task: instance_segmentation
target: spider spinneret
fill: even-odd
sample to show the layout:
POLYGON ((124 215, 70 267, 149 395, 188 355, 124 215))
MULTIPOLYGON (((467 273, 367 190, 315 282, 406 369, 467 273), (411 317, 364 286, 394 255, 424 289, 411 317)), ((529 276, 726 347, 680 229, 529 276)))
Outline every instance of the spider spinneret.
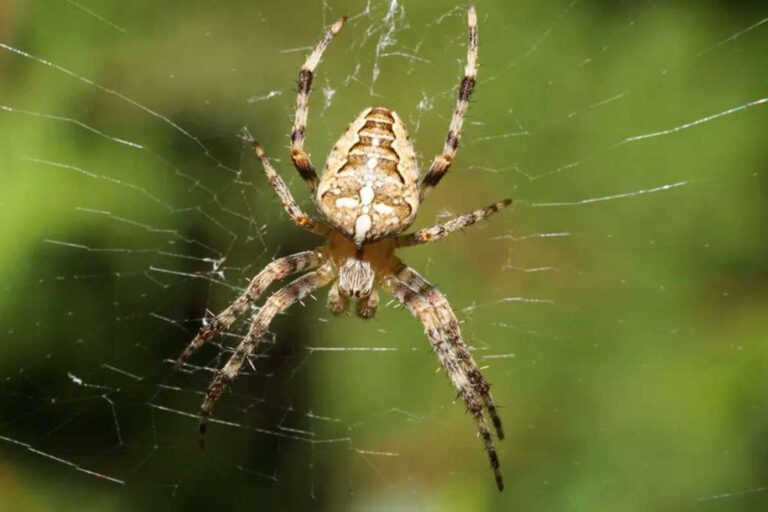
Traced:
POLYGON ((464 118, 475 83, 477 68, 477 19, 474 7, 468 6, 469 35, 466 67, 443 150, 420 181, 415 152, 403 123, 395 111, 382 107, 367 108, 357 117, 331 150, 320 180, 303 147, 308 115, 308 100, 315 69, 324 51, 346 21, 343 17, 334 23, 308 57, 299 74, 295 119, 291 136, 291 156, 294 165, 313 193, 313 198, 324 220, 317 220, 302 211, 293 198, 286 184, 273 168, 261 146, 254 141, 254 151, 261 161, 268 180, 291 219, 298 227, 326 238, 326 244, 317 249, 291 255, 272 261, 250 283, 243 294, 202 328, 177 359, 180 368, 195 351, 218 334, 229 329, 273 282, 299 272, 309 271, 270 296, 254 316, 248 332, 225 365, 213 378, 200 409, 200 442, 202 446, 214 405, 266 333, 274 317, 319 288, 329 284, 328 307, 336 315, 346 313, 350 300, 356 300, 356 315, 368 319, 375 315, 379 301, 378 287, 385 290, 422 322, 427 336, 447 375, 475 421, 499 489, 504 489, 500 467, 488 420, 489 418, 499 440, 504 437, 501 421, 487 382, 461 336, 458 320, 444 295, 396 256, 395 249, 433 242, 489 216, 510 204, 507 199, 440 224, 408 234, 401 234, 413 223, 419 205, 448 171, 457 151, 464 118))

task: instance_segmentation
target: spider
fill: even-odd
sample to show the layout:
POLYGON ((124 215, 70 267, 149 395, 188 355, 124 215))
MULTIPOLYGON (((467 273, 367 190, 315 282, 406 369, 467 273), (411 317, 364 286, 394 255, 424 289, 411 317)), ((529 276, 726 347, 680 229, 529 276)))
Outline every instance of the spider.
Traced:
POLYGON ((375 315, 379 301, 378 287, 384 289, 424 324, 425 332, 447 375, 475 421, 499 489, 504 489, 500 466, 486 414, 490 418, 499 441, 504 437, 501 421, 488 384, 462 339, 458 321, 445 296, 395 255, 395 249, 434 242, 492 215, 511 203, 507 199, 434 226, 407 234, 402 234, 414 221, 418 207, 449 169, 457 151, 464 118, 476 80, 477 64, 477 16, 473 6, 469 6, 467 15, 469 34, 466 66, 442 154, 436 157, 424 177, 420 180, 414 149, 402 120, 394 111, 383 107, 367 108, 356 118, 330 151, 323 174, 319 179, 307 153, 303 150, 308 114, 308 102, 314 71, 327 47, 346 21, 343 17, 333 24, 308 57, 299 74, 295 118, 291 135, 291 156, 294 165, 310 189, 324 220, 317 220, 304 213, 294 200, 286 184, 272 166, 259 142, 252 143, 270 184, 293 222, 302 229, 326 238, 326 244, 316 249, 273 260, 250 283, 244 293, 202 328, 177 359, 177 369, 205 343, 232 326, 273 282, 295 273, 312 270, 271 295, 253 318, 249 330, 225 365, 213 378, 201 407, 199 431, 201 448, 214 406, 266 332, 274 317, 319 288, 332 283, 328 296, 328 307, 335 316, 345 313, 353 299, 358 317, 369 319, 375 315))

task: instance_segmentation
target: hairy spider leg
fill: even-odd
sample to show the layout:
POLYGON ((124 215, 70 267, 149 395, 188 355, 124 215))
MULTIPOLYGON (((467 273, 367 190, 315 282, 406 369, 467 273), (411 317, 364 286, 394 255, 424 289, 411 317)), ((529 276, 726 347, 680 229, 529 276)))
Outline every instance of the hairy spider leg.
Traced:
POLYGON ((457 152, 464 119, 476 81, 477 71, 478 40, 477 35, 477 17, 474 5, 469 5, 467 14, 469 34, 468 39, 467 60, 463 78, 460 85, 456 106, 449 127, 442 154, 436 156, 428 172, 421 181, 420 198, 422 202, 448 171, 457 152))
POLYGON ((446 237, 454 232, 473 225, 478 222, 485 219, 511 204, 511 199, 505 199, 487 207, 476 210, 431 227, 422 229, 412 233, 401 235, 395 238, 395 245, 398 247, 406 247, 428 243, 436 241, 446 237))
POLYGON ((207 429, 208 422, 212 414, 215 404, 229 384, 236 378, 239 370, 266 332, 270 324, 276 315, 285 311, 292 305, 314 291, 329 283, 336 275, 335 268, 329 261, 315 271, 310 272, 298 278, 276 292, 267 299, 253 320, 248 333, 239 344, 233 354, 222 369, 216 375, 209 386, 206 396, 200 408, 199 442, 202 449, 205 443, 204 439, 207 429))
POLYGON ((309 215, 303 212, 292 196, 290 190, 285 182, 275 170, 272 166, 262 146, 257 141, 253 141, 253 145, 255 153, 260 159, 270 185, 279 197, 284 209, 288 214, 291 220, 299 227, 314 234, 325 236, 330 232, 330 227, 324 222, 316 220, 309 215))
POLYGON ((179 356, 176 362, 177 369, 183 365, 194 352, 222 331, 229 330, 233 324, 261 295, 270 284, 292 274, 319 267, 325 261, 326 256, 323 250, 312 250, 291 255, 272 261, 255 277, 251 281, 245 291, 228 307, 221 312, 208 324, 201 327, 198 333, 179 356))
POLYGON ((425 332, 450 380, 464 401, 468 410, 476 421, 478 432, 482 440, 493 471, 498 489, 503 490, 504 485, 498 456, 488 424, 483 414, 484 404, 482 398, 478 394, 472 381, 463 369, 462 364, 446 335, 444 328, 440 319, 430 303, 426 298, 410 288, 406 282, 393 275, 388 275, 382 279, 382 286, 412 313, 424 326, 425 332))
POLYGON ((496 405, 490 392, 490 385, 482 374, 477 364, 468 349, 462 338, 458 321, 446 297, 430 283, 412 268, 406 266, 397 275, 410 289, 426 299, 431 305, 442 327, 445 338, 453 348, 467 376, 475 389, 481 396, 495 429, 498 439, 503 441, 504 435, 502 423, 497 411, 496 405))
POLYGON ((339 32, 346 21, 346 17, 342 17, 331 26, 306 60, 300 71, 298 79, 298 89, 294 122, 291 137, 291 155, 293 164, 307 184, 314 196, 318 183, 318 177, 309 157, 303 149, 308 117, 308 106, 311 87, 315 70, 324 52, 335 35, 339 32))

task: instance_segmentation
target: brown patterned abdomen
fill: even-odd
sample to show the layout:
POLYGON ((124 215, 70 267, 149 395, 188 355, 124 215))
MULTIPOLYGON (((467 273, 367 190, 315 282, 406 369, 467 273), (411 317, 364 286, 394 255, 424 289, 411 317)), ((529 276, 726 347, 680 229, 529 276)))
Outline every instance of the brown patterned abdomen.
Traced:
POLYGON ((338 141, 329 155, 317 192, 317 203, 324 216, 352 241, 359 245, 399 233, 406 229, 412 222, 418 207, 418 172, 414 151, 403 123, 394 111, 381 107, 376 107, 364 110, 354 121, 338 141))

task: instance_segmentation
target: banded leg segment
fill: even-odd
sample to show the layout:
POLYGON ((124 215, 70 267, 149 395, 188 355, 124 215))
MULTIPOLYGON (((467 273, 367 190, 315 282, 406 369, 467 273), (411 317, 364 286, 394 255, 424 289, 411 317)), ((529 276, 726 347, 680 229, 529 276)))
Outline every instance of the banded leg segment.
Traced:
POLYGON ((209 386, 206 397, 201 405, 200 414, 201 418, 199 427, 200 445, 204 448, 204 437, 207 429, 207 425, 215 404, 225 389, 236 377, 240 368, 266 332, 270 324, 276 315, 285 311, 292 305, 314 291, 330 282, 335 276, 334 267, 329 263, 324 263, 318 270, 305 274, 276 292, 266 301, 254 318, 248 333, 239 344, 233 354, 225 365, 216 375, 209 386))
POLYGON ((504 438, 504 433, 502 423, 497 411, 495 402, 490 392, 490 385, 482 374, 477 364, 468 349, 462 338, 458 321, 446 297, 423 277, 410 267, 405 267, 398 273, 398 277, 413 291, 426 299, 431 305, 435 314, 440 322, 447 340, 457 355, 467 376, 482 399, 494 426, 499 441, 504 438))
POLYGON ((298 90, 294 122, 291 137, 291 153, 293 164, 314 194, 317 188, 318 178, 315 170, 308 156, 303 149, 308 117, 308 108, 309 96, 315 70, 324 52, 335 35, 339 32, 346 21, 346 17, 342 17, 333 24, 307 58, 299 74, 298 83, 298 90))
POLYGON ((268 286, 276 280, 282 279, 292 274, 319 267, 326 259, 325 253, 321 250, 313 250, 290 255, 273 261, 266 266, 257 276, 253 278, 244 293, 239 296, 232 304, 221 312, 207 325, 202 326, 197 335, 184 350, 176 361, 176 368, 181 367, 188 358, 203 345, 221 332, 229 330, 236 320, 255 302, 268 286))
POLYGON ((474 6, 470 5, 467 14, 469 35, 468 39, 467 60, 463 78, 460 85, 456 106, 451 121, 442 154, 435 158, 427 174, 422 178, 420 193, 420 201, 423 201, 428 194, 448 171, 458 149, 464 119, 476 81, 478 48, 477 44, 477 16, 474 6))
POLYGON ((275 170, 272 166, 262 147, 258 142, 254 141, 253 145, 255 153, 261 160, 265 173, 270 184, 278 196, 285 210, 293 222, 299 227, 310 232, 318 235, 325 236, 330 232, 330 227, 322 221, 315 220, 301 209, 294 199, 286 183, 275 170))
POLYGON ((498 457, 488 424, 483 413, 484 403, 469 375, 464 371, 462 363, 450 342, 441 320, 434 311, 433 305, 423 296, 414 290, 404 281, 395 276, 389 275, 382 279, 382 286, 410 311, 424 326, 425 332, 450 380, 459 393, 476 422, 479 435, 483 441, 499 490, 502 490, 504 486, 498 457))
POLYGON ((443 223, 408 234, 398 236, 395 240, 396 247, 406 247, 428 243, 447 237, 451 233, 470 226, 496 213, 511 204, 511 199, 504 199, 485 208, 479 209, 460 216, 443 223))

